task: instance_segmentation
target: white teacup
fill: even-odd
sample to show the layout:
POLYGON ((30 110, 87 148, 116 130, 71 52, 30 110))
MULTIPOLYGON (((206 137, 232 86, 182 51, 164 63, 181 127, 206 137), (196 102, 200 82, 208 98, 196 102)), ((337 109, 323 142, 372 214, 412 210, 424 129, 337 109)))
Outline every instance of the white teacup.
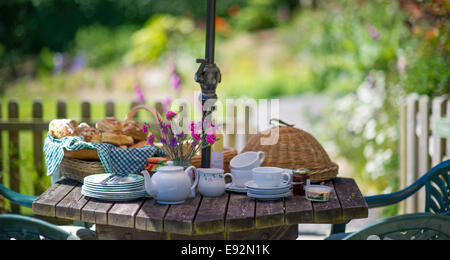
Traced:
POLYGON ((265 153, 261 151, 257 152, 247 152, 239 154, 233 158, 230 162, 230 167, 236 170, 252 170, 252 169, 260 166, 264 161, 265 157, 265 153))
POLYGON ((289 182, 293 181, 291 179, 291 174, 290 174, 285 170, 281 168, 275 167, 259 167, 253 169, 252 172, 253 179, 256 185, 260 187, 274 187, 278 186, 283 183, 283 181, 289 182))
POLYGON ((245 183, 253 179, 252 172, 251 170, 243 170, 231 168, 232 182, 235 185, 239 187, 245 187, 245 183))
POLYGON ((208 168, 209 169, 203 168, 197 169, 199 176, 199 182, 198 189, 201 194, 206 197, 217 197, 223 195, 225 191, 225 177, 228 176, 233 180, 233 176, 229 173, 224 174, 224 169, 208 168))

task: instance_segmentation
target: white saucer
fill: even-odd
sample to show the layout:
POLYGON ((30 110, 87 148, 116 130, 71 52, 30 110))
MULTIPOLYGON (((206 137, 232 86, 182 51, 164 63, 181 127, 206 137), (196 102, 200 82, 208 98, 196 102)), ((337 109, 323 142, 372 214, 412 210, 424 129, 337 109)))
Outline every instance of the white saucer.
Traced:
POLYGON ((271 187, 262 187, 257 185, 254 181, 255 180, 250 180, 252 181, 249 181, 245 184, 248 189, 259 190, 271 190, 269 191, 281 190, 285 189, 291 186, 292 185, 288 182, 284 181, 277 186, 271 187))
POLYGON ((254 198, 260 200, 268 200, 266 201, 273 200, 277 200, 282 198, 287 197, 291 195, 291 191, 288 192, 279 194, 267 195, 263 195, 248 193, 247 194, 249 197, 254 198))
POLYGON ((247 191, 248 191, 246 187, 244 187, 238 186, 232 183, 228 183, 227 185, 226 183, 226 191, 240 193, 247 193, 247 191))

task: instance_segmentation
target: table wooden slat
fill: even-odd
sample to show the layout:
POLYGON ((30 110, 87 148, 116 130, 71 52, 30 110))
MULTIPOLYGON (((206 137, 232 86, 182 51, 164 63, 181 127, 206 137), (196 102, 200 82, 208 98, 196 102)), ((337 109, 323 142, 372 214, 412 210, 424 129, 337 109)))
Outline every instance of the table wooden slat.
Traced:
POLYGON ((85 222, 108 226, 134 229, 138 231, 149 231, 161 234, 171 233, 171 237, 184 237, 192 235, 196 238, 223 236, 230 237, 225 235, 236 232, 242 234, 268 228, 274 228, 285 225, 295 225, 299 223, 326 223, 333 224, 346 223, 352 219, 359 218, 364 218, 368 216, 368 207, 357 185, 353 179, 338 178, 333 181, 329 181, 324 184, 334 188, 329 202, 309 202, 304 197, 296 196, 290 196, 283 200, 267 202, 256 201, 245 194, 228 193, 218 198, 209 198, 198 196, 194 198, 190 198, 182 205, 161 205, 152 199, 145 199, 129 202, 107 202, 81 196, 81 184, 68 179, 64 179, 58 182, 40 196, 33 204, 33 212, 38 215, 74 220, 80 220, 85 222))
POLYGON ((201 196, 196 197, 187 199, 184 204, 176 205, 171 205, 165 217, 164 222, 164 231, 169 233, 173 233, 191 235, 193 232, 193 224, 196 214, 201 202, 201 196))
POLYGON ((107 214, 114 204, 114 202, 109 202, 98 200, 99 199, 90 198, 89 202, 83 207, 81 215, 82 221, 89 223, 98 224, 104 224, 104 225, 108 224, 108 216, 107 214))
POLYGON ((68 179, 62 179, 53 185, 38 198, 34 201, 32 206, 32 210, 34 214, 43 216, 56 217, 56 211, 55 209, 57 204, 62 200, 74 189, 78 182, 68 179))
POLYGON ((230 193, 230 197, 229 201, 225 227, 227 232, 234 232, 251 230, 255 228, 255 212, 256 202, 245 194, 230 193))
POLYGON ((343 220, 349 220, 359 218, 368 218, 368 206, 356 183, 353 179, 343 178, 337 178, 334 182, 334 187, 342 207, 343 220))
POLYGON ((283 225, 285 224, 284 207, 284 200, 279 200, 277 201, 256 201, 255 220, 255 227, 258 229, 283 225))
POLYGON ((313 208, 312 203, 305 198, 305 196, 295 196, 291 195, 285 199, 285 210, 286 224, 289 225, 301 223, 313 223, 313 208))
POLYGON ((169 205, 163 205, 159 204, 153 199, 147 199, 136 216, 136 220, 135 227, 140 230, 143 230, 155 232, 164 232, 164 227, 163 225, 164 221, 164 217, 169 209, 169 205))
POLYGON ((229 196, 230 194, 226 193, 220 197, 214 198, 203 197, 202 201, 196 216, 194 223, 194 233, 197 235, 213 234, 217 233, 224 232, 225 228, 225 223, 226 211, 228 206, 229 196))
POLYGON ((334 224, 339 223, 343 223, 342 216, 342 209, 334 188, 333 181, 328 181, 323 185, 328 186, 333 188, 333 191, 331 193, 329 202, 314 202, 312 203, 314 211, 314 223, 330 223, 334 224))
POLYGON ((56 205, 56 217, 64 219, 77 220, 77 221, 81 220, 81 211, 84 206, 88 203, 89 199, 81 194, 82 184, 78 184, 65 198, 56 205))
POLYGON ((135 201, 127 202, 116 202, 108 212, 108 225, 123 227, 131 228, 135 228, 135 217, 145 200, 140 199, 135 201))

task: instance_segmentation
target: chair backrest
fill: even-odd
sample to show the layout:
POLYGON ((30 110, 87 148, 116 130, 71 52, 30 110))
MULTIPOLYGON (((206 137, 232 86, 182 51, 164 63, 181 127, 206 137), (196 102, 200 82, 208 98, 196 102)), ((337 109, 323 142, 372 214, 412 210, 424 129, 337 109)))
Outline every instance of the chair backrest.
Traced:
POLYGON ((450 240, 450 216, 440 216, 427 213, 422 214, 415 214, 398 216, 381 221, 352 234, 344 238, 344 240, 450 240))
POLYGON ((77 240, 79 239, 57 227, 51 224, 38 219, 20 215, 9 214, 5 215, 0 215, 0 240, 68 240, 77 240))
POLYGON ((429 212, 438 215, 440 215, 450 211, 450 160, 447 160, 448 165, 447 167, 443 167, 430 174, 425 185, 426 189, 426 197, 425 212, 429 212))

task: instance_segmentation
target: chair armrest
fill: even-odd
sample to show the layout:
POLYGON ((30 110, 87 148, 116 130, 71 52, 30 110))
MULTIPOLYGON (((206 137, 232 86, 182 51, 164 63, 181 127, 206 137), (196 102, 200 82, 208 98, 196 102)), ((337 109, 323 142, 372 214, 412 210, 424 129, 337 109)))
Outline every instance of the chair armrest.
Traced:
POLYGON ((447 160, 434 167, 426 174, 420 178, 408 187, 400 191, 388 194, 369 196, 364 197, 370 209, 371 208, 375 208, 387 206, 395 204, 402 201, 406 199, 418 191, 431 179, 438 174, 443 171, 448 171, 450 168, 450 160, 447 160))
POLYGON ((29 208, 33 207, 32 206, 33 201, 37 199, 37 196, 26 195, 15 192, 5 187, 4 185, 0 184, 0 194, 13 203, 22 206, 29 208))

